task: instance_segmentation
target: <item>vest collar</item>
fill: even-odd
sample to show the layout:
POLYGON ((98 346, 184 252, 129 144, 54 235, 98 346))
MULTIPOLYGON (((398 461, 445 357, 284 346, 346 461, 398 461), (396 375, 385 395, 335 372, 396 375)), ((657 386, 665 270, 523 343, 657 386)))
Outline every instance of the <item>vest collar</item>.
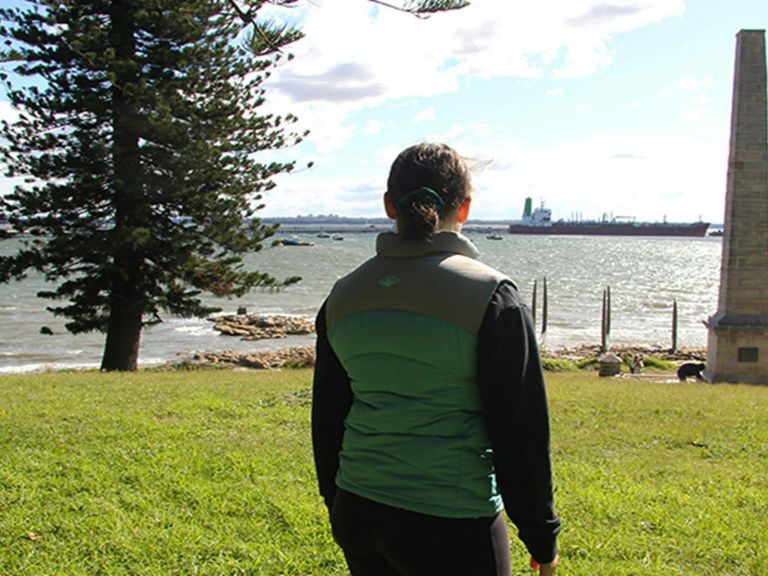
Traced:
POLYGON ((376 242, 376 251, 378 255, 386 257, 403 258, 418 257, 433 253, 447 252, 459 254, 472 258, 476 258, 479 252, 472 242, 462 234, 452 231, 442 231, 432 235, 431 239, 427 240, 414 241, 402 240, 398 234, 391 232, 385 232, 378 235, 376 242))

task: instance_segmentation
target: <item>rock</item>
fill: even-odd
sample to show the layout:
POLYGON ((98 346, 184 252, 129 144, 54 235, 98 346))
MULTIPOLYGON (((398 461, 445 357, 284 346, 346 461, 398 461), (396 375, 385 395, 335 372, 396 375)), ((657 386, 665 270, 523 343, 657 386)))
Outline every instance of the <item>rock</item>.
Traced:
POLYGON ((239 336, 243 340, 275 339, 284 338, 288 335, 303 334, 310 334, 314 332, 314 321, 308 318, 296 316, 274 315, 259 315, 238 314, 221 316, 210 319, 214 322, 214 329, 225 335, 239 336))
POLYGON ((219 352, 197 352, 189 356, 183 356, 174 364, 178 367, 187 365, 198 366, 209 365, 227 367, 235 367, 251 369, 279 369, 284 367, 301 368, 314 366, 315 360, 315 351, 313 346, 302 346, 270 351, 238 353, 230 350, 219 352))

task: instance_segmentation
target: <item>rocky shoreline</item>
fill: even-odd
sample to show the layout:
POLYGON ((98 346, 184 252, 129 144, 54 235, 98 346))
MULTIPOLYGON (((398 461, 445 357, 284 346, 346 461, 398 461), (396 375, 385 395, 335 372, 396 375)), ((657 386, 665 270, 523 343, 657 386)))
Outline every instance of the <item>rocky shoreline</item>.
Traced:
POLYGON ((228 350, 220 352, 195 352, 190 354, 182 355, 172 363, 173 367, 179 368, 190 367, 202 367, 206 366, 223 368, 266 369, 299 368, 313 367, 315 363, 315 353, 314 346, 300 346, 271 351, 239 352, 228 350))
MULTIPOLYGON (((198 352, 182 355, 170 364, 176 367, 205 366, 250 369, 272 369, 313 367, 315 362, 315 347, 310 345, 267 351, 237 352, 230 350, 219 352, 198 352)), ((213 318, 214 328, 222 334, 239 337, 244 340, 251 340, 284 338, 290 334, 309 334, 315 331, 313 320, 296 316, 272 315, 251 315, 243 313, 213 318)), ((622 358, 631 357, 638 354, 667 362, 678 363, 693 361, 702 362, 706 361, 706 348, 681 348, 673 352, 667 348, 644 346, 616 345, 610 347, 609 351, 622 358)), ((555 349, 544 348, 540 354, 546 359, 562 360, 576 364, 581 361, 600 356, 600 345, 583 344, 574 347, 555 349)))
MULTIPOLYGON (((299 346, 270 351, 238 352, 227 350, 219 352, 198 352, 182 355, 171 364, 176 367, 203 366, 222 367, 238 367, 248 369, 272 369, 313 367, 315 362, 315 353, 314 346, 299 346)), ((699 348, 678 349, 675 353, 668 349, 639 346, 618 346, 610 348, 610 352, 620 357, 631 357, 637 354, 675 363, 681 363, 691 361, 706 362, 706 350, 699 348)), ((546 359, 564 360, 575 364, 581 361, 600 356, 599 345, 581 345, 576 347, 557 350, 543 350, 541 356, 546 359)))
MULTIPOLYGON (((679 363, 692 361, 705 362, 707 353, 706 348, 680 348, 674 351, 667 348, 647 346, 619 345, 609 347, 609 352, 623 358, 638 355, 675 363, 679 363)), ((573 347, 550 350, 545 348, 541 353, 542 357, 577 362, 590 358, 599 357, 601 353, 599 345, 584 344, 573 347)))

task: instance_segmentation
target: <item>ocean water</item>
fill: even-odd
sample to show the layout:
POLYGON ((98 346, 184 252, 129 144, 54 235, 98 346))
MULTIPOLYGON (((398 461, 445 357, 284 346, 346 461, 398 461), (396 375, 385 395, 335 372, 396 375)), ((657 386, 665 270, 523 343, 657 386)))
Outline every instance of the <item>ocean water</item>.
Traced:
MULTIPOLYGON (((537 331, 541 329, 541 282, 547 277, 549 306, 548 329, 542 345, 552 349, 600 342, 602 293, 610 285, 612 300, 611 344, 671 346, 672 305, 676 298, 678 305, 678 347, 705 347, 708 333, 702 322, 716 311, 721 257, 721 238, 704 238, 536 236, 503 236, 503 240, 487 240, 485 232, 466 232, 481 252, 480 259, 509 275, 530 305, 534 281, 539 283, 537 331)), ((315 245, 269 247, 246 258, 246 266, 283 278, 297 274, 303 281, 279 292, 255 291, 239 299, 207 298, 207 302, 222 308, 223 313, 234 313, 239 306, 245 306, 250 313, 314 316, 335 280, 374 254, 375 233, 345 232, 343 241, 316 237, 313 232, 290 231, 315 245)), ((41 276, 33 274, 24 281, 0 285, 0 372, 20 372, 60 368, 99 367, 103 344, 103 334, 70 335, 64 328, 65 319, 55 317, 45 308, 52 303, 34 296, 38 291, 50 288, 41 276), (51 328, 53 335, 40 335, 42 325, 51 328)), ((163 323, 146 330, 141 339, 140 364, 146 366, 161 363, 192 351, 261 350, 314 343, 314 336, 295 336, 284 339, 248 342, 216 333, 210 320, 166 317, 163 323)), ((0 241, 0 253, 13 253, 20 239, 0 241)))

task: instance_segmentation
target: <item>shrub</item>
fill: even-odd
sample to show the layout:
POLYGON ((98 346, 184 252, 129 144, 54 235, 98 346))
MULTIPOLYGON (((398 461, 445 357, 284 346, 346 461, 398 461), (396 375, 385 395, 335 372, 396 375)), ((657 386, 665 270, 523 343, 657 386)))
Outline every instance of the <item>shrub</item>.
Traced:
POLYGON ((657 371, 673 371, 677 369, 677 364, 673 362, 656 358, 651 356, 643 358, 644 368, 657 371))
POLYGON ((596 355, 595 357, 590 357, 577 361, 575 365, 578 369, 597 370, 599 369, 599 359, 596 355))
POLYGON ((562 359, 548 358, 542 358, 542 366, 545 371, 552 372, 560 372, 573 371, 577 369, 574 363, 567 360, 562 359))

